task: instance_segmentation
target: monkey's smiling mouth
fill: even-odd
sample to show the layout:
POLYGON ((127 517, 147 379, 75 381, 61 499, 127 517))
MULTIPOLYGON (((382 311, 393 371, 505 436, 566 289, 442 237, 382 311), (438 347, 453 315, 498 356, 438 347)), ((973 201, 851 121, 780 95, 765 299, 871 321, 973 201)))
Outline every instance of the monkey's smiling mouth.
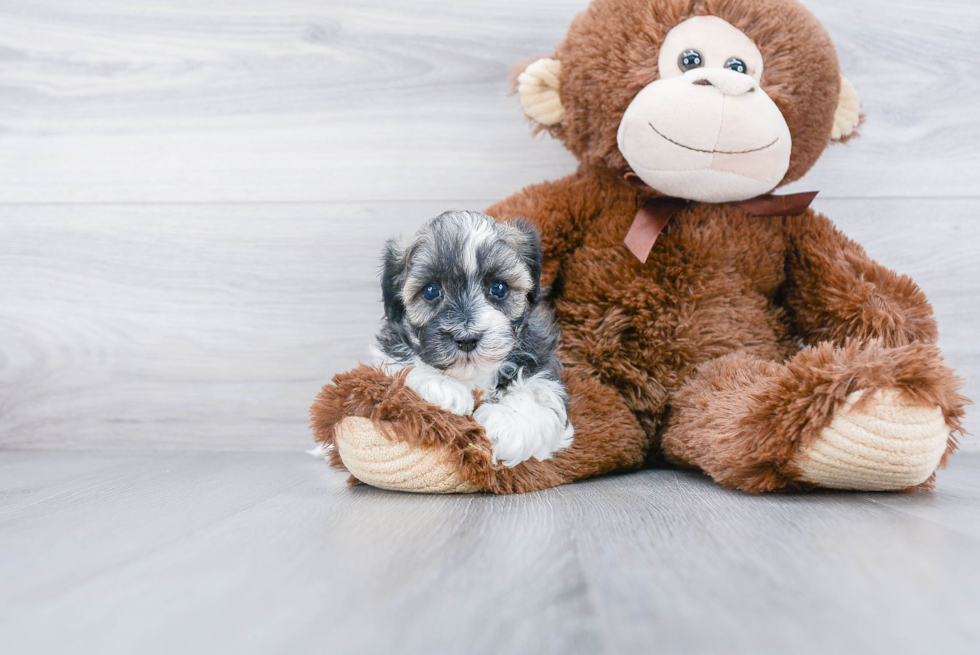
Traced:
POLYGON ((665 140, 680 147, 696 152, 711 154, 723 154, 732 155, 747 154, 765 150, 773 146, 779 141, 779 137, 767 145, 757 148, 741 151, 704 150, 687 146, 671 139, 658 130, 652 123, 647 123, 655 133, 665 140))

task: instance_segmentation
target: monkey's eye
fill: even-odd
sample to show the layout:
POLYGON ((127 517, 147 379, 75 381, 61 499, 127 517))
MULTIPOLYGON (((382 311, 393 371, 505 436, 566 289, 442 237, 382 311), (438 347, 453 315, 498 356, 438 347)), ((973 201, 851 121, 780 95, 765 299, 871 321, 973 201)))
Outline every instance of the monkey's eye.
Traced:
POLYGON ((441 297, 441 290, 436 284, 430 284, 423 288, 421 295, 426 301, 433 302, 437 300, 441 297))
POLYGON ((678 62, 679 68, 684 72, 704 66, 702 55, 698 52, 694 50, 688 50, 680 55, 678 62))
POLYGON ((726 62, 725 67, 736 72, 745 74, 747 71, 747 67, 745 63, 741 60, 733 57, 726 62))
POLYGON ((493 297, 498 299, 502 299, 506 298, 509 292, 509 288, 507 284, 503 282, 497 281, 492 284, 488 293, 493 297))

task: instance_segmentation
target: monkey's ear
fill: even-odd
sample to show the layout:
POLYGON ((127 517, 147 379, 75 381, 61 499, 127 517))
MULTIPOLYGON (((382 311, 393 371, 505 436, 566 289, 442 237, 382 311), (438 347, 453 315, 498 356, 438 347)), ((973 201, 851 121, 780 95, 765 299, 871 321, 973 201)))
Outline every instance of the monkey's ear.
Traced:
POLYGON ((382 273, 382 291, 385 316, 388 321, 395 322, 401 322, 405 313, 405 306, 401 297, 401 291, 404 284, 407 260, 404 249, 396 240, 388 240, 385 245, 383 256, 382 273))
POLYGON ((845 140, 853 134, 861 121, 861 108, 859 96, 854 86, 847 78, 842 76, 841 81, 841 87, 838 107, 835 114, 831 137, 835 141, 845 140))
POLYGON ((521 104, 527 116, 545 126, 554 126, 561 122, 565 113, 559 94, 560 86, 561 64, 557 59, 544 58, 536 61, 527 67, 518 77, 518 91, 521 104))

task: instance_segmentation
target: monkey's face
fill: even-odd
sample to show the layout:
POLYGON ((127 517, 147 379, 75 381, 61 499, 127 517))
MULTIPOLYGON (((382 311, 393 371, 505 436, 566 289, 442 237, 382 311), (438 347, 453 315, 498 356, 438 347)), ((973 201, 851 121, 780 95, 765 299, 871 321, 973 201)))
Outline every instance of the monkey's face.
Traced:
POLYGON ((618 130, 618 147, 633 170, 646 184, 664 194, 704 202, 728 202, 748 199, 775 189, 789 168, 792 146, 791 132, 779 108, 760 86, 764 63, 762 54, 750 38, 729 23, 712 15, 690 18, 670 31, 663 42, 658 59, 660 78, 640 91, 626 110, 618 130))
POLYGON ((803 177, 830 143, 850 137, 860 121, 860 103, 852 84, 842 77, 837 56, 827 31, 798 0, 595 0, 574 20, 567 36, 552 56, 532 63, 517 78, 524 113, 562 142, 587 166, 602 169, 620 177, 632 172, 662 194, 705 202, 734 202, 762 194, 803 177))

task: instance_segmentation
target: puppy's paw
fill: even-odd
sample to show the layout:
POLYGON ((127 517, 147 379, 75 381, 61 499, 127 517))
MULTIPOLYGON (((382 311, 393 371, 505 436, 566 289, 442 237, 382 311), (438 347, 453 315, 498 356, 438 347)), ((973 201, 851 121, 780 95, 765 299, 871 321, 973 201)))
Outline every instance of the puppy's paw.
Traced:
POLYGON ((474 408, 474 394, 469 388, 459 381, 440 374, 432 374, 417 368, 409 372, 406 378, 405 385, 417 392, 425 400, 455 415, 466 416, 473 414, 474 408))
POLYGON ((494 461, 509 467, 513 467, 533 457, 539 460, 549 459, 555 452, 571 445, 574 432, 571 425, 566 425, 562 417, 546 408, 532 407, 516 407, 511 403, 484 403, 473 413, 473 418, 484 427, 487 436, 493 445, 494 461))

